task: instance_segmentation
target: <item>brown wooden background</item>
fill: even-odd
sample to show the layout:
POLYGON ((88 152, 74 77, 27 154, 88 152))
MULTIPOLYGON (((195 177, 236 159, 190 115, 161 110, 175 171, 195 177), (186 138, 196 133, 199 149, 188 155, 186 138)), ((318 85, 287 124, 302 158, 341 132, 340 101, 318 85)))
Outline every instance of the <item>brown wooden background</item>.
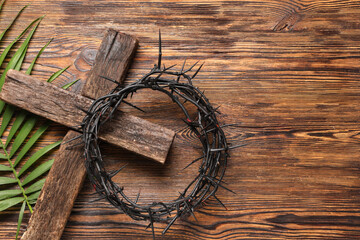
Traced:
MULTIPOLYGON (((136 36, 141 43, 126 82, 132 82, 147 72, 156 61, 158 28, 162 31, 164 61, 165 65, 180 64, 187 56, 189 64, 197 60, 205 61, 205 65, 194 84, 203 90, 214 105, 221 105, 222 123, 239 123, 239 127, 226 128, 229 140, 236 144, 247 142, 247 146, 233 150, 225 180, 236 195, 220 189, 218 195, 227 207, 227 212, 212 199, 196 213, 198 223, 191 217, 178 221, 163 238, 159 235, 165 225, 156 224, 156 232, 158 239, 360 239, 360 165, 359 160, 360 82, 360 1, 343 0, 263 1, 94 1, 34 0, 16 25, 21 28, 37 16, 47 14, 31 45, 28 63, 49 37, 55 39, 39 61, 34 74, 43 80, 56 70, 73 64, 57 83, 68 82, 77 78, 85 79, 106 28, 111 27, 136 36)), ((104 146, 110 169, 129 163, 116 179, 134 199, 140 189, 140 202, 147 203, 161 199, 171 200, 188 184, 198 169, 195 165, 184 172, 179 170, 201 153, 195 137, 182 128, 179 111, 163 96, 147 90, 133 97, 135 102, 149 113, 137 115, 179 131, 165 166, 150 162, 123 151, 104 146)), ((78 197, 62 239, 151 239, 151 230, 145 230, 147 223, 133 221, 104 201, 88 203, 97 197, 87 181, 78 197)), ((0 239, 14 239, 17 217, 16 208, 0 214, 0 239)), ((8 0, 1 16, 1 23, 8 22, 27 1, 8 0)), ((63 127, 54 125, 42 140, 43 144, 61 139, 66 131, 63 127)), ((19 32, 13 31, 8 36, 8 42, 19 32)), ((71 89, 78 92, 81 83, 71 89)), ((21 228, 24 232, 28 215, 21 228)))

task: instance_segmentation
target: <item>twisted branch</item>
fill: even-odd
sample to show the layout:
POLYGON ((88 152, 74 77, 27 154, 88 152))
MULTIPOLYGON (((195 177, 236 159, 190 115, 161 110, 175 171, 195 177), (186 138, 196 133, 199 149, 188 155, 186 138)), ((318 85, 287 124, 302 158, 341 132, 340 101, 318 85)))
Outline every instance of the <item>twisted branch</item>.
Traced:
POLYGON ((193 86, 192 81, 200 70, 202 65, 191 76, 189 72, 194 68, 196 64, 184 71, 184 64, 180 72, 172 70, 173 66, 166 68, 164 65, 161 69, 161 41, 159 36, 159 57, 158 62, 150 72, 137 81, 125 87, 119 86, 107 95, 99 98, 93 102, 82 122, 83 138, 85 145, 85 153, 87 173, 97 192, 101 195, 101 199, 106 198, 111 204, 125 213, 135 220, 149 220, 154 237, 154 222, 165 222, 169 224, 163 231, 163 235, 179 217, 190 214, 195 218, 194 212, 203 202, 212 197, 225 207, 215 194, 219 187, 233 192, 222 184, 227 164, 229 146, 224 133, 216 117, 217 109, 212 106, 204 94, 197 87, 193 86), (180 193, 178 198, 169 202, 155 202, 149 205, 138 204, 139 194, 135 201, 126 196, 123 189, 111 180, 122 168, 114 172, 106 172, 104 163, 98 143, 98 134, 102 126, 113 117, 115 110, 123 103, 139 109, 125 100, 137 91, 146 88, 164 93, 180 107, 185 117, 184 122, 201 142, 203 155, 191 162, 187 167, 196 162, 201 161, 199 170, 193 181, 180 193), (197 117, 193 120, 184 104, 186 102, 193 104, 197 110, 197 117))

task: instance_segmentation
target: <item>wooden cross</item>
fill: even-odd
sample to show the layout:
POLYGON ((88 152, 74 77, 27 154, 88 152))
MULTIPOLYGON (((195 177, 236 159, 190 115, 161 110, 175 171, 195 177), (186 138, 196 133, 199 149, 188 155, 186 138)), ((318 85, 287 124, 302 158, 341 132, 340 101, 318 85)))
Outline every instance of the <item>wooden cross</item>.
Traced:
MULTIPOLYGON (((138 45, 137 40, 128 35, 109 29, 103 40, 96 57, 94 65, 91 70, 87 81, 82 91, 81 96, 57 87, 51 84, 41 81, 17 71, 8 71, 5 83, 0 94, 2 100, 11 104, 69 127, 79 125, 86 114, 86 111, 93 101, 89 98, 95 99, 106 94, 117 85, 99 76, 101 75, 121 83, 125 80, 126 73, 138 45)), ((68 148, 66 144, 62 144, 39 197, 34 211, 29 221, 27 229, 22 238, 24 240, 60 239, 75 200, 84 180, 86 172, 83 156, 83 151, 82 147, 68 148)), ((175 134, 173 131, 134 116, 125 113, 116 114, 113 119, 102 130, 98 138, 159 162, 164 163, 175 134)), ((64 138, 63 143, 80 135, 80 133, 70 130, 64 138)))

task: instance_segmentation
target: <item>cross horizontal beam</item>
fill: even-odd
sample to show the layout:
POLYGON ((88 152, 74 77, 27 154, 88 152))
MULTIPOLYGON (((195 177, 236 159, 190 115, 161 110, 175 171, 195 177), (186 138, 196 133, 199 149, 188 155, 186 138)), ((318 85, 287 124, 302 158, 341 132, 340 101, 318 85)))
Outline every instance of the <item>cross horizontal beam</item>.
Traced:
MULTIPOLYGON (((5 83, 0 94, 0 99, 8 103, 73 129, 79 130, 73 127, 81 124, 84 117, 93 100, 65 90, 43 81, 40 81, 30 76, 15 70, 9 70, 6 77, 5 83)), ((121 147, 161 163, 165 162, 170 147, 176 132, 124 112, 118 111, 110 121, 102 127, 99 138, 107 142, 121 147)))

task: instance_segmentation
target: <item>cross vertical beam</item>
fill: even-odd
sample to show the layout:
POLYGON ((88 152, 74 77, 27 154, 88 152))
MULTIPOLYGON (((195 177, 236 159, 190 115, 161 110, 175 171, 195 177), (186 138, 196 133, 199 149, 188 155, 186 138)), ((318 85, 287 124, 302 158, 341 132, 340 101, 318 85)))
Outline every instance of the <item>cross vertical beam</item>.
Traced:
POLYGON ((124 82, 127 71, 135 54, 135 51, 138 46, 138 42, 136 39, 129 35, 121 33, 112 29, 109 29, 103 40, 96 56, 94 64, 89 74, 81 93, 81 95, 94 99, 96 99, 109 93, 109 91, 115 88, 117 84, 103 78, 106 77, 115 81, 121 84, 124 82))
MULTIPOLYGON (((60 239, 74 204, 76 198, 82 186, 86 173, 83 154, 83 148, 79 146, 72 148, 68 148, 68 144, 62 144, 58 152, 52 167, 47 177, 44 185, 38 199, 33 213, 30 218, 26 232, 22 236, 21 240, 41 240, 50 239, 55 240, 60 239)), ((80 135, 79 133, 69 130, 63 140, 65 142, 80 135)))
MULTIPOLYGON (((55 240, 60 239, 76 198, 81 188, 86 172, 84 164, 83 149, 78 147, 68 149, 69 144, 64 144, 68 140, 81 135, 78 133, 70 130, 65 137, 52 167, 47 177, 43 188, 35 206, 35 210, 31 216, 28 225, 27 230, 22 236, 21 240, 55 240)), ((138 41, 131 36, 109 29, 103 40, 96 57, 95 63, 89 74, 89 79, 82 90, 82 94, 92 98, 96 98, 110 91, 117 84, 104 82, 106 80, 99 78, 99 75, 115 79, 121 84, 125 78, 127 70, 138 46, 138 41)))

